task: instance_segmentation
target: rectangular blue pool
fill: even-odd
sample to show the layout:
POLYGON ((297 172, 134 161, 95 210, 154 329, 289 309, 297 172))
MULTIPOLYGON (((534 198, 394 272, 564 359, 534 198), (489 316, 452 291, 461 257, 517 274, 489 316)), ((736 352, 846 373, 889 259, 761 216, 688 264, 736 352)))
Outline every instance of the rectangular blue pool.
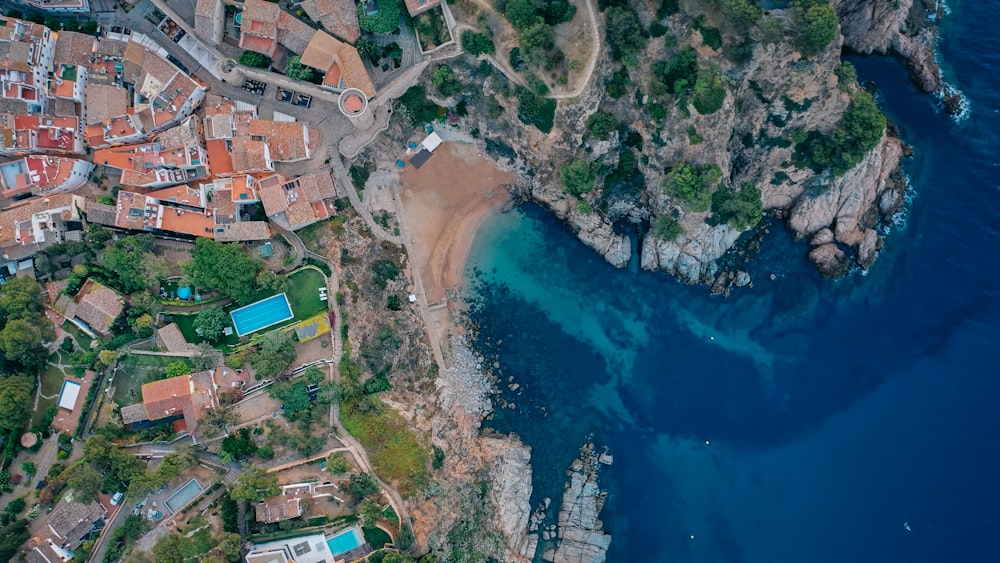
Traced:
POLYGON ((171 513, 175 513, 196 497, 204 489, 196 479, 192 479, 181 487, 167 499, 164 503, 171 513))
POLYGON ((327 540, 327 544, 334 557, 361 546, 364 542, 362 535, 356 526, 338 533, 327 540))
POLYGON ((231 311, 231 316, 238 336, 246 335, 293 318, 293 314, 285 292, 231 311))

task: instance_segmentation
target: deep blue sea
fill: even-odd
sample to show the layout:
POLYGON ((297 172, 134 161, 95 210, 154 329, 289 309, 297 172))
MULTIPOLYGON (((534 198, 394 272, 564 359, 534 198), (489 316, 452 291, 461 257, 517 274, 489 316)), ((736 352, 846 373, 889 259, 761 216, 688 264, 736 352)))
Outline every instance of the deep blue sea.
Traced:
POLYGON ((504 397, 514 408, 499 408, 488 425, 502 432, 516 432, 533 448, 534 502, 549 496, 558 504, 566 469, 588 436, 614 454, 615 463, 601 475, 610 496, 602 516, 613 539, 608 561, 736 563, 1000 562, 1000 155, 1000 2, 953 2, 951 16, 943 22, 940 49, 946 75, 971 101, 971 116, 956 124, 910 84, 905 68, 892 58, 853 59, 862 80, 876 82, 879 102, 917 154, 905 164, 913 185, 905 215, 890 228, 885 250, 870 271, 833 282, 822 280, 805 259, 806 243, 794 242, 777 223, 749 269, 756 283, 726 299, 709 295, 705 287, 684 287, 665 275, 610 267, 538 207, 526 206, 491 221, 478 236, 469 263, 473 320, 479 324, 477 347, 500 362, 500 374, 521 386, 504 397))

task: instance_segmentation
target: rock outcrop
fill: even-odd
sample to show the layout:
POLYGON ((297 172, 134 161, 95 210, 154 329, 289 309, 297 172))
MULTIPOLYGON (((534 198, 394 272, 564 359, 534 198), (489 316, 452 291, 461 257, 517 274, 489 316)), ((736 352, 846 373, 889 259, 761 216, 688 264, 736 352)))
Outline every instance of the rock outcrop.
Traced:
MULTIPOLYGON (((552 563, 603 563, 606 559, 606 553, 612 538, 603 531, 603 524, 599 518, 607 493, 600 490, 598 483, 599 456, 595 455, 592 444, 587 444, 581 451, 580 457, 574 461, 568 473, 569 478, 565 488, 558 518, 558 533, 552 545, 543 550, 542 560, 552 563)), ((606 463, 610 463, 610 456, 606 456, 606 463)))
POLYGON ((504 440, 495 444, 495 448, 499 453, 490 469, 490 489, 489 500, 493 507, 492 513, 493 517, 492 525, 501 532, 505 540, 508 561, 531 561, 537 549, 538 535, 529 530, 529 523, 531 515, 530 498, 532 490, 532 469, 530 463, 530 450, 521 443, 510 440, 504 440))
POLYGON ((935 92, 942 88, 940 70, 935 59, 936 39, 936 29, 931 22, 936 19, 940 4, 934 0, 839 0, 835 2, 846 47, 860 54, 895 54, 905 59, 915 82, 926 92, 935 92))

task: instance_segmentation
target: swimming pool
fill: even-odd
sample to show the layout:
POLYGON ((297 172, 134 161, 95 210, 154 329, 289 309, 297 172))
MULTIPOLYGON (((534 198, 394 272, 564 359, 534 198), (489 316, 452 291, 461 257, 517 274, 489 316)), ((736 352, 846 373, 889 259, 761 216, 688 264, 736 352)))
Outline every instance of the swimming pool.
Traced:
POLYGON ((327 544, 334 557, 361 546, 364 542, 362 535, 356 526, 338 533, 327 540, 327 544))
POLYGON ((164 501, 164 505, 173 513, 175 513, 194 498, 204 489, 196 479, 192 479, 180 488, 166 500, 164 501))
POLYGON ((240 308, 230 312, 238 336, 243 336, 293 318, 293 314, 285 292, 240 308))

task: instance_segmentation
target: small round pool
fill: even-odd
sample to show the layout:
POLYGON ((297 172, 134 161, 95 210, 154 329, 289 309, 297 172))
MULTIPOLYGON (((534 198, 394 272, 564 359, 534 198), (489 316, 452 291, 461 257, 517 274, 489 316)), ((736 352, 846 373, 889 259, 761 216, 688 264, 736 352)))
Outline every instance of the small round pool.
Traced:
POLYGON ((240 12, 236 14, 234 19, 235 23, 237 26, 241 25, 242 21, 242 12, 240 12))
POLYGON ((178 299, 185 300, 190 299, 192 293, 191 288, 187 287, 179 287, 177 290, 177 295, 178 299))

